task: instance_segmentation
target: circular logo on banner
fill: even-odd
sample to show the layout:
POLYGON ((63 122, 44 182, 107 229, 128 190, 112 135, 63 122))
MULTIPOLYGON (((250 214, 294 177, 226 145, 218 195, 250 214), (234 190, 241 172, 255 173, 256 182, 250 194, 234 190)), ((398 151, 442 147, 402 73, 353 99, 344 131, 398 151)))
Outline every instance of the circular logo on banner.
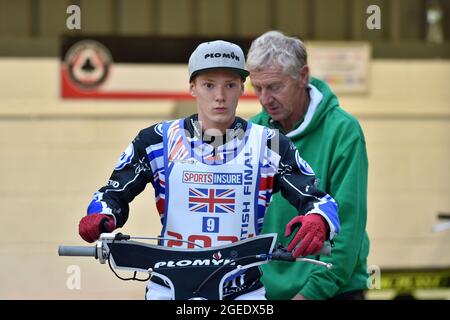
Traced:
POLYGON ((105 46, 98 42, 93 40, 85 40, 75 43, 68 51, 64 59, 67 66, 70 77, 73 82, 84 89, 94 89, 100 85, 106 80, 112 63, 112 56, 109 50, 105 46))
POLYGON ((295 152, 295 157, 297 164, 299 167, 302 173, 303 173, 306 175, 313 175, 315 174, 313 170, 305 160, 301 158, 297 149, 295 152))

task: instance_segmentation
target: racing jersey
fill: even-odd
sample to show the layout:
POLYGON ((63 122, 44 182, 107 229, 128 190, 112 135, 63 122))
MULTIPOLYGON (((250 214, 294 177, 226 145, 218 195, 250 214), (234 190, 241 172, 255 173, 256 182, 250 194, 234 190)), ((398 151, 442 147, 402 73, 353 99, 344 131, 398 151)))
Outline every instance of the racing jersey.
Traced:
MULTIPOLYGON (((222 245, 255 236, 261 232, 265 213, 273 193, 279 191, 302 214, 316 213, 322 215, 329 224, 329 240, 340 230, 336 202, 327 194, 316 188, 314 172, 302 158, 290 140, 276 130, 250 123, 238 117, 222 137, 204 134, 196 114, 187 118, 162 122, 142 130, 121 155, 107 184, 96 192, 88 208, 88 214, 101 213, 113 215, 117 227, 122 227, 128 218, 129 204, 149 183, 153 184, 157 209, 162 226, 160 243, 165 246, 193 248, 197 244, 205 247, 222 245)), ((252 281, 245 281, 229 290, 229 294, 251 287, 260 276, 255 275, 252 281)))

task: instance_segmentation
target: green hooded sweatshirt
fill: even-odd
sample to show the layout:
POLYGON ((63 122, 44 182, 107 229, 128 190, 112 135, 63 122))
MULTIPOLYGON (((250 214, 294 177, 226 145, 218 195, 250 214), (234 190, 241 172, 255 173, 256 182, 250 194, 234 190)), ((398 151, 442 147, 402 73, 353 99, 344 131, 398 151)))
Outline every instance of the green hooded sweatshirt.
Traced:
MULTIPOLYGON (((303 262, 296 263, 273 261, 262 266, 263 274, 262 281, 266 288, 268 299, 290 299, 299 293, 308 299, 327 299, 344 292, 367 289, 367 258, 369 250, 369 241, 366 231, 367 209, 367 186, 368 164, 364 135, 357 120, 339 107, 338 99, 328 86, 321 80, 310 78, 310 84, 320 91, 323 96, 308 125, 302 130, 297 130, 303 120, 287 135, 299 150, 301 157, 307 161, 315 172, 319 188, 333 197, 339 205, 340 233, 335 237, 331 257, 321 257, 322 261, 333 263, 333 269, 329 270, 323 267, 303 262)), ((263 233, 278 232, 278 241, 287 245, 290 239, 284 237, 286 224, 298 213, 294 207, 277 192, 273 197, 265 217, 263 233)), ((250 119, 252 122, 272 128, 281 128, 264 110, 250 119)))

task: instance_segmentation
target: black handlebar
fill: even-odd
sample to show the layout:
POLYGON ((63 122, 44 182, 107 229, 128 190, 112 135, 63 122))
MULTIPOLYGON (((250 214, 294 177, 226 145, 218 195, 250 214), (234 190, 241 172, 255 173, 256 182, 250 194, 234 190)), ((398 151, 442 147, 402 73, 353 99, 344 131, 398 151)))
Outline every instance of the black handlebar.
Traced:
POLYGON ((440 212, 440 214, 439 212, 437 216, 438 218, 439 219, 446 220, 450 220, 450 213, 448 212, 440 212))
MULTIPOLYGON (((98 258, 97 253, 96 247, 76 246, 59 246, 58 251, 58 256, 85 256, 98 258)), ((265 259, 288 261, 292 262, 297 260, 292 256, 292 252, 287 251, 287 248, 280 244, 275 248, 275 249, 270 256, 265 257, 265 259)), ((321 250, 314 255, 320 255, 331 256, 331 247, 329 244, 325 244, 321 250)), ((116 233, 115 240, 129 240, 131 236, 120 233, 116 233)))

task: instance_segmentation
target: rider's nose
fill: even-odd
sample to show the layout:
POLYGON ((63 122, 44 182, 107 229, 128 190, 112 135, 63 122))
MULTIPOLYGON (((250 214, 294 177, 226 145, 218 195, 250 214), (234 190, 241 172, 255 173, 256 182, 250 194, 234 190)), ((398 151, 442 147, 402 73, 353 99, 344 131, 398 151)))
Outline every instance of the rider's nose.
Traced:
POLYGON ((218 102, 224 102, 225 100, 225 92, 224 88, 219 86, 216 91, 215 94, 215 101, 218 102))

